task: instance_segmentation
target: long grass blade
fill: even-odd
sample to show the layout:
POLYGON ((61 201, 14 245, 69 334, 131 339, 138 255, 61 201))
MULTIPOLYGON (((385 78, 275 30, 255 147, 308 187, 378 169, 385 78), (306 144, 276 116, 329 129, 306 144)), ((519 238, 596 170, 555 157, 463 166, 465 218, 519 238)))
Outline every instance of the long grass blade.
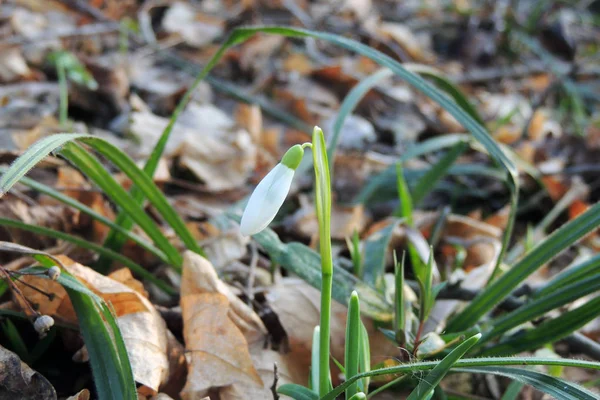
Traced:
MULTIPOLYGON (((33 189, 40 193, 45 194, 67 205, 76 209, 107 226, 117 230, 126 236, 130 240, 134 242, 166 263, 169 263, 169 261, 164 253, 147 240, 132 232, 123 229, 112 221, 84 204, 48 186, 26 177, 22 177, 18 182, 33 189)), ((6 169, 0 168, 1 171, 6 169)))
POLYGON ((516 354, 521 352, 538 348, 548 343, 552 343, 564 338, 596 318, 600 315, 600 295, 582 305, 553 319, 544 322, 536 327, 514 335, 496 345, 484 350, 481 354, 488 355, 499 355, 516 354))
POLYGON ((410 394, 407 400, 423 400, 427 399, 435 388, 450 370, 455 363, 472 347, 477 343, 481 336, 481 334, 476 334, 463 342, 454 349, 435 366, 410 394))
POLYGON ((141 266, 130 259, 118 253, 114 252, 94 243, 85 240, 78 237, 48 228, 21 222, 16 220, 4 218, 0 218, 0 226, 14 228, 57 239, 66 241, 74 244, 79 247, 93 251, 99 254, 103 254, 124 265, 143 278, 154 284, 166 293, 173 295, 178 293, 163 281, 157 278, 141 266))
POLYGON ((465 309, 449 322, 447 328, 448 332, 458 332, 474 326, 484 314, 490 311, 500 302, 504 299, 521 283, 530 275, 579 239, 596 228, 600 225, 600 203, 597 203, 582 214, 556 230, 527 254, 507 272, 475 297, 465 309))
MULTIPOLYGON (((183 260, 181 254, 169 241, 160 230, 157 225, 145 212, 142 208, 133 203, 127 193, 108 172, 96 157, 79 145, 74 143, 66 143, 60 153, 74 164, 90 179, 108 195, 116 204, 127 212, 153 241, 167 256, 173 265, 180 268, 183 260)), ((96 144, 101 141, 95 139, 92 143, 96 144)))
MULTIPOLYGON (((548 366, 565 366, 590 369, 593 370, 600 370, 600 363, 596 362, 581 360, 561 358, 527 357, 482 357, 480 358, 459 359, 453 366, 452 370, 463 369, 471 369, 484 367, 527 366, 541 365, 548 366)), ((356 380, 366 377, 401 374, 411 374, 415 372, 430 370, 439 364, 439 361, 422 361, 415 363, 404 363, 396 366, 372 370, 368 372, 358 374, 335 388, 325 396, 321 397, 321 400, 333 400, 342 393, 351 384, 356 380)), ((518 371, 528 371, 525 368, 518 371)))
POLYGON ((557 399, 566 400, 597 400, 598 396, 586 389, 578 385, 539 372, 521 368, 505 367, 481 367, 477 368, 462 368, 455 371, 460 372, 488 374, 507 377, 519 382, 521 382, 531 386, 543 393, 545 393, 557 399))

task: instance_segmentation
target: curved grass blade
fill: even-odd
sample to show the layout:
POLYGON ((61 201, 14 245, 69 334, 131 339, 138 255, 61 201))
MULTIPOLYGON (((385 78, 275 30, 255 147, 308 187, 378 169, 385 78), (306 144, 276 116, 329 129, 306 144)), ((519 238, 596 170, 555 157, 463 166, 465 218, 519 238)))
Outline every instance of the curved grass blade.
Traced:
POLYGON ((185 223, 169 203, 162 192, 158 188, 150 177, 140 169, 130 157, 118 148, 106 141, 95 138, 86 138, 81 140, 92 147, 125 173, 144 194, 145 196, 173 229, 188 248, 196 253, 206 257, 204 252, 186 226, 185 223))
POLYGON ((556 230, 527 254, 506 273, 477 295, 462 312, 449 322, 447 332, 458 332, 469 328, 477 323, 484 314, 490 311, 500 302, 504 299, 521 283, 530 275, 569 246, 600 225, 600 203, 597 203, 582 214, 556 230))
POLYGON ((19 157, 13 162, 9 168, 0 178, 0 198, 11 189, 13 185, 19 181, 24 176, 37 164, 52 152, 54 152, 66 143, 73 140, 89 136, 85 134, 72 134, 62 133, 46 137, 36 142, 30 147, 19 157))
POLYGON ((420 177, 412 191, 412 198, 415 204, 419 204, 427 195, 430 192, 434 189, 437 182, 445 176, 452 165, 466 150, 468 148, 468 144, 464 142, 460 142, 453 146, 436 164, 432 165, 422 177, 420 177))
POLYGON ((582 305, 553 319, 551 319, 531 329, 516 334, 494 346, 484 350, 481 354, 488 355, 501 355, 514 354, 538 348, 548 343, 552 343, 566 337, 589 322, 600 316, 600 295, 582 305))
POLYGON ((417 386, 410 394, 407 400, 427 400, 435 388, 450 370, 455 363, 472 347, 474 346, 481 337, 481 334, 477 334, 467 339, 455 348, 437 364, 417 386))
POLYGON ((150 273, 141 266, 130 259, 96 244, 74 236, 48 228, 21 222, 16 220, 4 218, 0 218, 0 226, 4 226, 23 230, 46 236, 51 237, 69 242, 83 248, 91 250, 99 254, 103 254, 116 261, 121 263, 143 278, 153 283, 167 294, 176 295, 177 291, 150 273))
POLYGON ((333 176, 333 166, 335 158, 335 154, 343 124, 348 115, 350 115, 365 95, 367 93, 382 80, 393 76, 393 72, 388 69, 381 69, 360 81, 357 85, 354 86, 344 99, 337 113, 335 121, 334 120, 333 130, 328 138, 328 151, 327 149, 330 171, 333 176))
MULTIPOLYGON (((147 240, 132 232, 123 229, 112 221, 84 204, 48 186, 26 177, 22 177, 18 182, 22 184, 62 202, 67 205, 76 209, 107 226, 117 230, 134 242, 166 263, 169 263, 168 259, 164 253, 147 240)), ((6 169, 0 168, 0 171, 6 169)))
MULTIPOLYGON (((409 71, 392 58, 368 46, 347 38, 334 34, 287 27, 269 26, 261 27, 242 27, 234 29, 230 35, 195 80, 193 86, 197 85, 217 63, 228 48, 246 41, 258 33, 263 33, 290 37, 305 38, 309 37, 326 41, 369 58, 380 65, 393 71, 396 75, 444 108, 449 113, 470 132, 483 146, 495 162, 499 163, 507 172, 507 184, 511 194, 511 210, 504 233, 501 251, 493 274, 494 276, 501 262, 511 235, 516 213, 516 205, 518 201, 518 172, 514 163, 496 143, 483 127, 478 122, 451 99, 419 76, 409 71)), ((185 101, 180 102, 176 110, 151 157, 155 161, 151 164, 155 168, 176 118, 192 95, 189 90, 184 97, 185 101)), ((153 172, 154 168, 148 168, 153 172)), ((138 201, 136 196, 134 201, 138 201)))
POLYGON ((318 394, 311 390, 303 386, 295 384, 285 384, 280 386, 277 390, 278 393, 283 395, 288 396, 295 400, 318 400, 319 398, 318 394))
MULTIPOLYGON (((595 275, 581 281, 576 282, 561 289, 538 298, 501 317, 494 320, 490 323, 491 331, 485 334, 479 345, 521 324, 535 319, 554 309, 570 303, 585 296, 600 290, 600 275, 595 275)), ((600 309, 598 313, 600 316, 600 309)))
MULTIPOLYGON (((67 271, 63 270, 57 281, 65 288, 76 312, 81 332, 88 351, 98 398, 102 400, 137 400, 137 391, 128 355, 124 345, 121 333, 116 323, 114 316, 104 301, 86 287, 67 271)), ((36 256, 38 260, 47 267, 54 265, 54 261, 44 256, 36 256)), ((28 269, 34 271, 43 271, 45 268, 38 267, 28 269)))
POLYGON ((388 246, 391 240, 392 234, 398 223, 396 219, 386 227, 377 232, 377 234, 372 235, 367 238, 364 243, 364 254, 363 281, 368 284, 376 288, 381 289, 382 287, 385 262, 385 256, 387 252, 388 246))
MULTIPOLYGON (((75 165, 120 207, 126 211, 146 233, 160 249, 164 252, 175 267, 180 268, 183 260, 181 254, 169 241, 160 230, 157 225, 145 212, 142 208, 130 201, 130 197, 122 187, 106 170, 96 157, 79 145, 74 143, 65 143, 60 153, 75 165)), ((95 144, 102 142, 97 139, 91 142, 95 144)), ((129 171, 122 170, 129 176, 129 171)))
MULTIPOLYGON (((348 308, 346 327, 345 352, 344 365, 345 369, 344 373, 347 379, 359 373, 360 357, 360 346, 361 330, 360 309, 359 298, 357 292, 352 292, 348 308)), ((354 382, 346 391, 346 399, 348 400, 358 392, 358 382, 354 382)))
POLYGON ((475 108, 464 94, 458 86, 444 76, 443 72, 429 66, 421 64, 402 64, 406 69, 428 79, 432 80, 436 86, 445 92, 468 114, 477 122, 482 126, 485 126, 485 123, 475 108))
MULTIPOLYGON (((460 359, 452 367, 453 370, 464 369, 471 369, 485 367, 524 366, 542 365, 549 366, 564 366, 584 368, 595 370, 600 370, 600 363, 596 362, 581 360, 561 358, 527 357, 483 357, 481 358, 460 359)), ((400 374, 411 374, 415 372, 430 370, 440 363, 437 361, 423 361, 421 362, 400 364, 396 366, 378 369, 367 372, 361 373, 346 381, 321 398, 321 400, 334 400, 351 384, 356 380, 366 377, 400 374)))
POLYGON ((578 385, 539 372, 521 368, 505 367, 479 367, 477 368, 461 368, 454 371, 459 372, 489 374, 507 377, 516 381, 527 384, 542 392, 547 394, 557 399, 566 400, 597 400, 598 396, 584 388, 578 385))
POLYGON ((600 274, 600 255, 597 255, 589 259, 562 271, 554 277, 548 282, 533 293, 532 298, 536 299, 550 294, 566 286, 592 275, 593 276, 600 274))

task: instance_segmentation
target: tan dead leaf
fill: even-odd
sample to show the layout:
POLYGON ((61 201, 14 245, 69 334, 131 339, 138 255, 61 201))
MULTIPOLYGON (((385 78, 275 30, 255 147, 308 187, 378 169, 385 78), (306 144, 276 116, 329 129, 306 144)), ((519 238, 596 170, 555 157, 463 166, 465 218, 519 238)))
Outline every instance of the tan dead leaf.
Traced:
POLYGON ((218 18, 199 13, 191 4, 180 2, 175 2, 167 11, 163 20, 163 27, 166 32, 179 34, 186 44, 198 48, 205 46, 221 35, 225 25, 223 20, 218 18))
MULTIPOLYGON (((245 184, 255 165, 256 147, 250 135, 246 130, 237 128, 235 123, 226 113, 214 106, 191 103, 179 118, 174 128, 165 152, 166 156, 170 157, 179 156, 179 162, 181 166, 188 169, 195 175, 204 182, 206 188, 210 191, 219 191, 235 189, 245 184)), ((133 113, 131 131, 141 139, 142 146, 138 151, 139 155, 148 155, 152 150, 150 143, 154 143, 168 123, 168 119, 163 118, 146 111, 133 113)))
POLYGON ((428 43, 422 40, 413 33, 408 26, 398 23, 388 22, 377 25, 377 30, 380 35, 390 38, 400 45, 415 61, 425 63, 431 63, 434 59, 433 52, 428 47, 428 43))
MULTIPOLYGON (((114 311, 117 317, 117 322, 122 333, 131 363, 135 379, 144 386, 142 393, 152 394, 157 392, 160 385, 165 382, 169 372, 169 362, 167 358, 167 341, 166 326, 160 315, 149 301, 142 295, 124 284, 103 275, 64 256, 58 256, 68 270, 90 289, 104 299, 114 311)), ((49 315, 59 320, 76 324, 77 320, 71 303, 65 291, 60 284, 54 281, 36 276, 24 276, 23 281, 54 295, 54 299, 50 300, 39 292, 17 282, 18 286, 29 301, 38 305, 40 313, 49 315)))
POLYGON ((243 334, 230 317, 230 305, 227 297, 218 293, 199 294, 182 296, 181 301, 182 313, 184 324, 184 337, 190 357, 190 362, 187 383, 182 392, 183 398, 193 398, 199 395, 206 394, 210 388, 229 386, 239 382, 249 381, 256 389, 260 389, 263 385, 262 381, 254 367, 248 349, 248 344, 243 334))
POLYGON ((89 400, 90 398, 90 393, 88 389, 84 389, 82 390, 76 394, 67 398, 66 400, 89 400))
MULTIPOLYGON (((184 257, 184 266, 182 280, 182 310, 184 314, 184 334, 198 328, 195 334, 204 335, 204 331, 211 332, 211 324, 204 319, 188 320, 183 300, 190 296, 195 299, 185 306, 200 313, 216 314, 221 315, 217 325, 221 324, 235 339, 239 347, 234 361, 245 367, 230 366, 228 375, 229 383, 218 389, 221 400, 235 400, 239 399, 262 400, 271 396, 270 387, 273 380, 273 364, 278 363, 280 383, 306 383, 308 370, 299 359, 310 359, 310 347, 294 348, 285 355, 265 347, 266 339, 266 330, 262 322, 255 312, 237 297, 233 293, 225 283, 219 280, 213 267, 207 260, 192 252, 185 252, 184 257), (201 308, 203 300, 213 304, 216 310, 208 310, 201 308), (240 337, 244 339, 245 347, 241 343, 240 337), (247 367, 250 359, 252 368, 247 367)), ((208 366, 200 365, 194 351, 200 346, 208 346, 197 340, 190 342, 186 336, 187 349, 191 350, 188 383, 184 391, 187 399, 194 395, 199 396, 210 387, 217 384, 214 372, 207 370, 208 366)), ((221 351, 221 341, 225 342, 223 349, 230 348, 228 335, 215 336, 211 333, 213 340, 210 350, 213 358, 219 355, 215 353, 221 351)), ((216 364, 222 366, 223 362, 217 360, 216 364)))
POLYGON ((121 268, 114 271, 107 276, 112 279, 125 285, 139 294, 148 299, 148 293, 141 282, 134 278, 131 272, 128 268, 121 268))
POLYGON ((32 369, 26 364, 22 362, 16 354, 0 346, 0 397, 4 399, 28 399, 53 400, 57 398, 55 390, 45 377, 32 369))

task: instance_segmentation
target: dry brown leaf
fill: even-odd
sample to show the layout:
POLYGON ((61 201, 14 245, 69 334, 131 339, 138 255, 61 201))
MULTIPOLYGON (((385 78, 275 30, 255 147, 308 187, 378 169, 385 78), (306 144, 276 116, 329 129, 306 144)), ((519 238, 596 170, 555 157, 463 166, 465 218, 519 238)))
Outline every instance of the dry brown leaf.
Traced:
MULTIPOLYGON (((157 392, 160 385, 166 381, 169 373, 169 362, 167 356, 167 341, 166 326, 160 315, 145 297, 127 286, 73 261, 66 256, 58 256, 68 271, 111 305, 117 317, 117 322, 123 336, 131 363, 135 379, 145 387, 141 389, 142 393, 153 394, 157 392)), ((39 312, 69 323, 76 323, 77 321, 72 305, 64 289, 57 282, 35 276, 24 276, 22 280, 55 296, 51 301, 39 292, 17 282, 18 286, 29 301, 39 306, 39 312)))
MULTIPOLYGON (((219 191, 236 189, 245 184, 255 165, 256 153, 256 147, 249 134, 246 130, 237 128, 235 122, 224 112, 215 106, 192 103, 179 118, 174 128, 165 152, 166 157, 179 156, 179 162, 181 166, 188 169, 195 175, 202 180, 209 191, 219 191)), ((140 138, 142 145, 138 150, 139 155, 147 155, 151 153, 153 146, 168 123, 168 119, 158 116, 146 111, 133 113, 131 131, 140 138)))
POLYGON ((248 349, 248 344, 243 334, 230 317, 230 305, 227 297, 218 293, 199 294, 182 296, 181 301, 182 313, 184 324, 184 336, 190 358, 190 362, 187 383, 182 392, 183 398, 193 398, 199 395, 207 394, 209 389, 216 387, 223 387, 247 381, 258 390, 263 384, 252 362, 248 349))
MULTIPOLYGON (((202 335, 214 328, 204 319, 188 320, 183 300, 191 295, 194 300, 185 306, 200 313, 215 314, 222 315, 217 324, 223 325, 236 341, 238 348, 234 361, 244 366, 245 370, 238 367, 229 366, 228 374, 219 378, 228 378, 229 383, 218 389, 221 400, 235 400, 239 399, 262 400, 271 396, 270 389, 273 379, 273 364, 278 363, 280 383, 306 383, 308 369, 298 360, 310 358, 310 347, 292 349, 288 354, 281 354, 265 347, 266 339, 266 330, 262 322, 253 310, 233 294, 227 285, 219 280, 213 267, 207 260, 192 252, 186 252, 184 256, 184 267, 182 281, 182 310, 184 314, 184 335, 192 329, 190 325, 197 328, 196 335, 202 335), (202 301, 213 303, 216 310, 203 310, 202 301), (244 339, 245 347, 240 339, 244 339), (247 360, 251 360, 250 368, 247 360)), ((216 385, 214 374, 207 366, 199 365, 199 360, 193 351, 190 356, 191 362, 188 383, 184 391, 187 399, 194 395, 199 396, 209 388, 216 385)), ((224 334, 220 336, 214 336, 209 349, 213 354, 229 347, 230 338, 224 334)), ((198 349, 197 345, 204 346, 198 339, 190 342, 186 336, 188 351, 198 349)), ((221 361, 216 360, 218 365, 223 365, 221 361)))
POLYGON ((175 2, 167 11, 163 20, 163 27, 166 32, 179 34, 186 44, 198 48, 200 48, 210 43, 222 34, 225 24, 223 20, 199 13, 191 4, 180 2, 175 2))
POLYGON ((90 393, 88 389, 84 389, 82 390, 76 394, 67 398, 66 400, 89 400, 90 398, 90 393))
POLYGON ((53 400, 57 398, 55 390, 45 377, 32 369, 26 364, 22 362, 16 354, 0 346, 0 397, 3 399, 28 399, 53 400))

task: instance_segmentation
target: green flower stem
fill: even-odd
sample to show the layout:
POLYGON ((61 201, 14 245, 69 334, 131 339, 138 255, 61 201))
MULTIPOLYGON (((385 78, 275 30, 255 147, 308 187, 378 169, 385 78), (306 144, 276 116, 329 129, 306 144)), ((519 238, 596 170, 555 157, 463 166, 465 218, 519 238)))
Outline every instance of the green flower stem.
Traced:
POLYGON ((327 158, 327 152, 323 132, 319 127, 314 127, 312 142, 313 158, 313 164, 315 172, 315 201, 320 234, 319 238, 322 270, 321 300, 319 360, 319 393, 322 397, 329 392, 331 386, 330 379, 329 357, 330 347, 330 327, 333 267, 330 227, 331 211, 331 190, 330 177, 327 158))

